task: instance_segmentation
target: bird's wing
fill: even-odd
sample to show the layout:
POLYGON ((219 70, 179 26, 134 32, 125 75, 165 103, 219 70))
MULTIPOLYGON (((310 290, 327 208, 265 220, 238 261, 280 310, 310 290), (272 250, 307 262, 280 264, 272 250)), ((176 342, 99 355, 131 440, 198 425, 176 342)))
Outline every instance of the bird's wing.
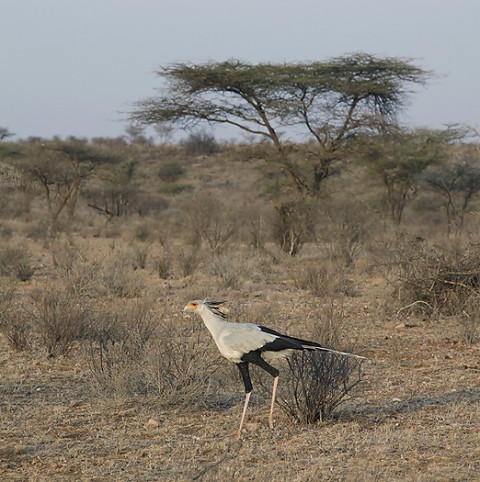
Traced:
POLYGON ((267 344, 275 341, 278 335, 276 335, 262 331, 258 325, 243 323, 245 324, 231 324, 226 331, 220 335, 219 341, 223 348, 233 352, 244 354, 260 349, 267 344))
POLYGON ((240 357, 252 351, 269 352, 278 352, 286 350, 299 349, 303 347, 293 339, 288 338, 274 331, 264 327, 253 324, 231 324, 228 330, 220 336, 219 340, 220 344, 219 347, 223 354, 228 358, 233 359, 235 354, 240 357))

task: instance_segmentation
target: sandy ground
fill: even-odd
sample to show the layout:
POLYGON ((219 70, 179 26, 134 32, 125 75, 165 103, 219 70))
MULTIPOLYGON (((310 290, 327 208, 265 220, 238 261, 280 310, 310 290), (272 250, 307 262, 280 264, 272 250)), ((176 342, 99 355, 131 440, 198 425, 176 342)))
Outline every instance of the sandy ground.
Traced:
POLYGON ((332 420, 310 427, 296 425, 278 408, 275 414, 275 429, 270 431, 267 424, 268 404, 260 397, 254 398, 242 438, 238 441, 236 434, 243 398, 240 381, 232 380, 232 397, 222 406, 212 404, 210 408, 170 408, 163 406, 153 397, 135 400, 105 399, 92 390, 87 359, 81 350, 73 350, 69 355, 49 360, 44 354, 13 352, 0 335, 0 480, 98 481, 157 480, 216 480, 305 481, 309 480, 468 481, 480 480, 480 346, 458 343, 457 328, 452 320, 430 321, 386 319, 369 290, 349 300, 349 315, 358 352, 371 358, 364 366, 364 380, 354 399, 332 420))

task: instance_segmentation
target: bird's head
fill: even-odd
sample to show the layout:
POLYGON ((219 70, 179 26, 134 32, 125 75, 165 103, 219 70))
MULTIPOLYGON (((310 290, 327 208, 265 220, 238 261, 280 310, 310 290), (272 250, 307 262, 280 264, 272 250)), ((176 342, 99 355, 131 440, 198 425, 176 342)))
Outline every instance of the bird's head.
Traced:
POLYGON ((204 305, 204 303, 200 300, 194 300, 187 303, 183 310, 185 312, 196 312, 200 313, 201 312, 204 305))
POLYGON ((185 313, 190 312, 201 314, 200 315, 206 311, 210 311, 219 316, 225 319, 226 315, 219 310, 220 305, 224 303, 224 301, 216 301, 198 300, 194 300, 187 303, 183 310, 185 313))

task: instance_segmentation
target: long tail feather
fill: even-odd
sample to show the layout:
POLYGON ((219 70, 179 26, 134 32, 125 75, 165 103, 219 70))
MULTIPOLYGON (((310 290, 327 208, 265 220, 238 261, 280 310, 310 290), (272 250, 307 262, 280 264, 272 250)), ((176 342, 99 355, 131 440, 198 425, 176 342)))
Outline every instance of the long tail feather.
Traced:
POLYGON ((305 349, 323 351, 339 355, 357 358, 358 359, 366 360, 369 358, 362 356, 346 352, 339 351, 322 347, 317 346, 313 347, 307 346, 309 347, 304 347, 305 349))
POLYGON ((262 326, 258 327, 263 331, 272 334, 278 337, 277 339, 263 346, 260 350, 262 351, 279 352, 285 350, 315 350, 327 352, 343 356, 354 357, 354 358, 366 360, 367 358, 362 356, 346 352, 336 350, 324 347, 318 343, 293 337, 286 335, 284 335, 269 328, 262 326))

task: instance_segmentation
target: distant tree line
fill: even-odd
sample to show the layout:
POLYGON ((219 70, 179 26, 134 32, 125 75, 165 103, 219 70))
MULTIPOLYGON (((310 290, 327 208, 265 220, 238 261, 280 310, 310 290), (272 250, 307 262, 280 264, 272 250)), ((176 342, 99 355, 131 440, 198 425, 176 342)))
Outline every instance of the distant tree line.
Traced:
MULTIPOLYGON (((173 127, 189 130, 190 135, 179 144, 186 156, 214 155, 222 148, 213 136, 200 129, 204 125, 232 125, 260 141, 251 146, 254 157, 266 160, 269 166, 281 173, 285 182, 276 193, 271 195, 278 218, 276 237, 283 250, 294 255, 305 240, 312 209, 316 209, 326 193, 326 181, 353 162, 365 165, 369 174, 383 184, 392 222, 401 225, 406 205, 423 189, 437 194, 445 213, 449 234, 459 234, 463 228, 465 216, 480 191, 480 151, 471 130, 457 126, 449 126, 443 129, 408 129, 400 125, 398 117, 413 86, 425 84, 433 74, 404 59, 378 57, 361 52, 321 62, 251 64, 235 60, 197 64, 180 63, 161 68, 157 74, 165 80, 163 94, 137 103, 124 139, 95 139, 91 141, 76 139, 31 139, 27 141, 5 142, 13 134, 6 128, 0 128, 0 160, 41 189, 53 227, 61 215, 72 216, 80 193, 88 196, 90 208, 108 216, 121 216, 131 212, 145 214, 149 209, 142 206, 138 196, 142 189, 135 180, 136 166, 150 156, 144 152, 157 148, 142 135, 145 126, 153 125, 161 139, 165 154, 173 127), (97 187, 89 189, 91 179, 97 179, 97 187)), ((170 193, 180 192, 182 186, 177 182, 185 172, 182 164, 166 159, 158 170, 159 181, 169 185, 170 193)))

